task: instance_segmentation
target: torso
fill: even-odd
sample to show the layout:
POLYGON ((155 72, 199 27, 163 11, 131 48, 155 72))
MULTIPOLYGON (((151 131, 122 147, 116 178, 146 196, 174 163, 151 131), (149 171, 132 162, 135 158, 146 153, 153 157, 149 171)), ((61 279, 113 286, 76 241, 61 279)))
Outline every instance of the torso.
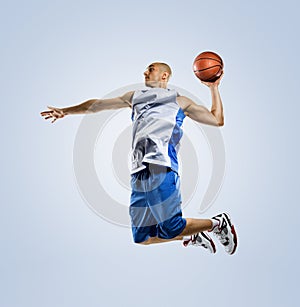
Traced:
POLYGON ((132 97, 133 123, 132 156, 132 167, 131 174, 145 168, 145 163, 150 163, 157 164, 169 167, 178 172, 178 165, 177 154, 179 147, 179 142, 182 136, 181 125, 185 115, 178 101, 177 92, 174 90, 159 88, 146 88, 148 89, 136 91, 132 97))

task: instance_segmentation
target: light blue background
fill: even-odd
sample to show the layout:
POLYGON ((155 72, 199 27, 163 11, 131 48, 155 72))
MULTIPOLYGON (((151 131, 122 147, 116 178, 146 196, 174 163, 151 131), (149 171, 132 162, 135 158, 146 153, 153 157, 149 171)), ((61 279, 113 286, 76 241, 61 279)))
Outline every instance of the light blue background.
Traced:
POLYGON ((17 306, 73 306, 220 306, 293 306, 298 299, 299 251, 298 143, 299 101, 299 9, 297 1, 113 1, 1 1, 1 70, 1 154, 2 176, 0 228, 1 246, 0 261, 0 306, 17 306), (74 140, 81 116, 68 117, 52 125, 41 118, 39 112, 45 110, 47 105, 66 106, 78 103, 88 98, 101 97, 117 88, 142 81, 142 74, 146 66, 153 61, 166 61, 175 71, 171 82, 198 96, 209 105, 209 91, 194 78, 191 67, 194 57, 202 50, 216 50, 225 60, 225 76, 220 88, 225 108, 225 125, 222 129, 226 148, 226 175, 222 190, 214 205, 205 216, 210 216, 225 210, 230 212, 237 226, 240 244, 236 255, 230 257, 219 247, 218 253, 212 256, 199 249, 181 247, 179 243, 143 247, 132 244, 130 230, 108 223, 97 216, 86 206, 77 189, 73 172, 72 155, 74 140))

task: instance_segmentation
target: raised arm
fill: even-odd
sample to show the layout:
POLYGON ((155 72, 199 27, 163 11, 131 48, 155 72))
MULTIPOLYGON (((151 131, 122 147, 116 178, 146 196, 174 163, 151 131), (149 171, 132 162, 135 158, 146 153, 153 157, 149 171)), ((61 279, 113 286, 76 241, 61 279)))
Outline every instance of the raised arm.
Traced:
POLYGON ((81 114, 87 114, 99 112, 105 110, 110 110, 123 108, 127 107, 131 107, 131 103, 134 92, 128 92, 122 96, 108 99, 91 99, 84 102, 80 104, 73 106, 64 108, 48 107, 49 110, 39 113, 46 118, 45 119, 53 118, 52 123, 56 121, 57 119, 65 117, 66 115, 81 114))
POLYGON ((206 85, 210 88, 212 100, 212 106, 210 111, 205 107, 197 104, 192 100, 184 96, 177 97, 177 100, 180 106, 184 111, 185 115, 198 122, 210 125, 217 126, 223 126, 224 122, 223 107, 221 97, 218 88, 222 77, 213 83, 205 82, 201 82, 206 85))

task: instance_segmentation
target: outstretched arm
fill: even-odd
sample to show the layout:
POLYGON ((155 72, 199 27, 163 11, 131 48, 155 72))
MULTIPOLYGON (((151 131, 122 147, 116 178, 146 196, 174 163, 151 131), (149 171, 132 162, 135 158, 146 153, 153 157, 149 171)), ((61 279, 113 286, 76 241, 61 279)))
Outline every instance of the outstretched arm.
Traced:
POLYGON ((127 107, 131 107, 131 102, 134 91, 131 92, 128 92, 122 96, 108 99, 91 99, 84 102, 78 105, 73 106, 64 108, 58 108, 47 106, 51 110, 41 112, 41 116, 45 116, 45 119, 53 118, 52 123, 56 121, 57 119, 65 117, 66 115, 81 114, 85 114, 94 113, 105 110, 110 110, 123 108, 127 107))
POLYGON ((205 82, 201 82, 206 85, 210 88, 212 100, 212 106, 210 111, 205 107, 197 104, 190 99, 184 96, 180 96, 176 99, 183 110, 186 116, 188 116, 192 119, 200 123, 216 126, 223 126, 224 122, 223 107, 221 97, 218 89, 222 76, 218 80, 213 83, 205 82))

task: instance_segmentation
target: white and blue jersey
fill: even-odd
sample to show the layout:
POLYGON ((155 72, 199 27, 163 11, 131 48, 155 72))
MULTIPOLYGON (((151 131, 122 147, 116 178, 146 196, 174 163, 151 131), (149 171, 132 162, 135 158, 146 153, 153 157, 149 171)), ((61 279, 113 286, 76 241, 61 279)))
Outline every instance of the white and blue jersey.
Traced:
POLYGON ((178 104, 176 100, 177 94, 175 90, 160 88, 151 88, 143 90, 139 90, 134 93, 132 100, 132 116, 133 124, 131 174, 135 173, 145 168, 147 163, 169 167, 178 173, 178 161, 177 154, 182 133, 181 125, 185 116, 183 111, 178 104))

